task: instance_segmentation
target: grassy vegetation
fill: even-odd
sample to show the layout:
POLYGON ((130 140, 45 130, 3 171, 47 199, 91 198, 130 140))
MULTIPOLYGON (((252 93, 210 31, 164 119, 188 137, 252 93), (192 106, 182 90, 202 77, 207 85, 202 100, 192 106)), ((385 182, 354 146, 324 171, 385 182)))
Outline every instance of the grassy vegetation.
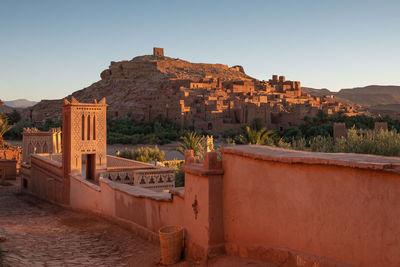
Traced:
POLYGON ((367 115, 347 116, 340 112, 332 115, 329 115, 322 111, 319 111, 315 117, 305 117, 303 123, 296 127, 287 128, 277 132, 278 136, 284 139, 284 141, 289 142, 293 139, 299 139, 303 138, 308 141, 314 137, 319 136, 333 136, 333 123, 338 122, 345 123, 347 128, 355 127, 355 129, 374 129, 374 122, 387 122, 389 130, 396 130, 400 133, 400 123, 398 120, 394 120, 387 116, 383 117, 375 118, 367 115))
POLYGON ((294 127, 281 130, 274 133, 269 132, 268 137, 263 142, 262 137, 267 131, 264 129, 258 129, 257 123, 253 123, 249 126, 237 131, 229 130, 223 134, 229 145, 242 144, 259 144, 290 149, 317 152, 333 152, 369 154, 392 156, 400 156, 400 122, 387 117, 381 118, 375 118, 363 115, 349 117, 339 113, 329 116, 325 113, 321 111, 313 118, 305 117, 304 122, 298 127, 294 127), (333 122, 344 122, 348 128, 352 128, 348 132, 347 138, 342 138, 334 142, 333 137, 333 122), (387 122, 389 131, 372 131, 375 122, 387 122), (359 131, 362 129, 370 131, 359 131))
POLYGON ((306 141, 306 139, 302 138, 298 140, 294 139, 290 142, 286 142, 282 139, 274 146, 285 148, 317 152, 340 153, 350 153, 369 154, 389 156, 400 156, 400 135, 396 130, 386 131, 382 130, 378 131, 369 131, 365 132, 359 131, 354 128, 348 130, 348 134, 347 138, 342 137, 335 142, 331 136, 315 136, 306 141))
POLYGON ((156 145, 154 149, 150 147, 141 147, 137 149, 125 150, 121 151, 118 156, 125 158, 139 161, 149 163, 155 160, 159 161, 160 162, 165 160, 165 153, 164 151, 160 151, 158 147, 156 145))

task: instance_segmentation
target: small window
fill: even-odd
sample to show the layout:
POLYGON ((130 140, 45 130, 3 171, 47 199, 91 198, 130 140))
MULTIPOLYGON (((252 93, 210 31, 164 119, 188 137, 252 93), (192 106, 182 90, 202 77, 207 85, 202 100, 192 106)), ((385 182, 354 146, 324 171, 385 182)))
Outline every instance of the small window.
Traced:
POLYGON ((82 136, 82 140, 85 140, 85 118, 83 114, 82 117, 82 124, 81 128, 82 126, 82 132, 81 130, 82 136))
POLYGON ((96 140, 96 117, 94 114, 93 119, 93 140, 96 140))
POLYGON ((87 140, 90 140, 91 130, 90 132, 91 124, 91 119, 89 114, 88 116, 88 121, 87 126, 88 124, 87 131, 87 140))

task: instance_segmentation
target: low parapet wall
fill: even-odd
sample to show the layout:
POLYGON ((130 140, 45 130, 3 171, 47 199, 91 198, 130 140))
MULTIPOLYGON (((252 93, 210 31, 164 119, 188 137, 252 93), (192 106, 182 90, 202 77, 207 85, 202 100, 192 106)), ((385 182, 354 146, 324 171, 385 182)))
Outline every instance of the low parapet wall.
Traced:
POLYGON ((21 177, 22 175, 21 184, 22 182, 21 188, 23 192, 27 192, 36 196, 43 199, 50 201, 54 203, 62 203, 62 197, 64 189, 63 176, 63 170, 60 162, 51 160, 48 156, 48 154, 44 154, 40 155, 31 155, 31 164, 29 165, 23 164, 21 167, 21 177))
POLYGON ((223 149, 223 164, 225 173, 223 179, 223 216, 226 248, 228 253, 246 257, 254 257, 278 264, 291 263, 286 266, 345 266, 346 264, 356 266, 400 266, 400 225, 399 221, 400 209, 400 160, 396 158, 351 154, 336 154, 301 152, 257 146, 238 146, 223 149))
POLYGON ((16 170, 17 162, 16 160, 10 160, 0 159, 0 182, 1 182, 5 179, 15 179, 17 174, 16 170))
POLYGON ((16 163, 16 168, 19 169, 20 167, 21 160, 22 148, 20 147, 10 147, 12 148, 4 149, 0 149, 0 159, 5 160, 15 160, 17 164, 16 163))
MULTIPOLYGON (((158 228, 168 225, 182 225, 185 229, 186 258, 203 260, 220 253, 254 258, 280 266, 310 266, 314 267, 339 266, 400 266, 400 224, 398 220, 400 213, 400 158, 367 155, 300 152, 262 146, 237 146, 222 149, 223 161, 219 163, 215 152, 206 153, 205 161, 201 163, 189 150, 185 154, 185 189, 171 190, 172 194, 164 192, 153 192, 147 189, 119 183, 104 178, 96 185, 77 176, 70 176, 70 207, 98 214, 128 227, 138 234, 153 241, 158 241, 158 228)), ((43 157, 33 155, 31 168, 25 169, 32 174, 35 195, 59 203, 53 196, 61 193, 57 190, 58 174, 62 175, 60 167, 43 157)))

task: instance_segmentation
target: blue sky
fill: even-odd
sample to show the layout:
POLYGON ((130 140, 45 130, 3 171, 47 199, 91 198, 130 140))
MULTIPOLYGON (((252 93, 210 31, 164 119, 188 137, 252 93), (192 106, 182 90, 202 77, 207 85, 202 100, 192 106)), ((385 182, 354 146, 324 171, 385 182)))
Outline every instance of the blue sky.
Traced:
POLYGON ((40 1, 0 0, 0 99, 8 100, 23 98, 34 100, 62 98, 99 80, 100 72, 109 66, 110 61, 117 61, 151 53, 153 46, 164 47, 166 55, 194 62, 217 63, 232 65, 241 64, 249 75, 261 79, 269 79, 272 74, 286 75, 287 79, 301 81, 302 85, 317 88, 325 87, 334 90, 374 84, 387 84, 400 85, 400 1, 330 1, 326 0, 310 1, 305 0, 281 1, 182 1, 89 1, 40 1))

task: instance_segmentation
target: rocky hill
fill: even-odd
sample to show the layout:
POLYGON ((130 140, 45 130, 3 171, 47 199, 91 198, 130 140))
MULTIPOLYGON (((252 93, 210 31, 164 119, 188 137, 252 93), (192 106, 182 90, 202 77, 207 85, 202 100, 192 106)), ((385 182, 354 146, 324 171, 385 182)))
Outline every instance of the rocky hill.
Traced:
MULTIPOLYGON (((193 63, 179 59, 167 57, 158 57, 150 55, 136 57, 129 61, 111 62, 110 66, 100 74, 101 80, 81 90, 77 91, 72 94, 78 100, 84 102, 90 102, 94 99, 100 99, 106 96, 109 112, 118 111, 120 107, 125 106, 140 109, 144 107, 138 100, 138 96, 149 95, 156 93, 162 94, 168 83, 171 78, 188 79, 211 77, 226 80, 254 79, 245 74, 241 66, 235 66, 230 68, 226 65, 220 64, 215 64, 193 63)), ((31 108, 34 121, 42 121, 48 118, 55 120, 61 119, 61 109, 62 101, 61 100, 43 100, 31 108)), ((27 118, 30 116, 30 111, 25 109, 23 116, 27 118)))
POLYGON ((364 87, 359 87, 348 89, 341 89, 340 91, 336 92, 329 91, 328 89, 318 89, 303 87, 303 91, 315 96, 328 95, 334 95, 339 101, 344 102, 350 102, 355 104, 359 104, 367 107, 371 110, 387 110, 400 112, 400 86, 395 86, 391 85, 387 86, 377 85, 372 85, 364 87))
MULTIPOLYGON (((146 55, 136 57, 131 60, 127 60, 116 62, 111 62, 109 68, 101 72, 100 80, 87 87, 72 94, 78 100, 84 102, 90 102, 95 99, 107 98, 108 110, 111 114, 117 114, 122 110, 130 110, 139 111, 137 118, 144 118, 150 103, 157 105, 158 96, 166 95, 171 79, 196 79, 215 78, 223 81, 232 80, 253 80, 256 88, 262 86, 262 82, 247 75, 241 66, 228 67, 227 65, 217 64, 192 63, 184 60, 161 56, 146 55)), ((381 110, 385 109, 385 105, 392 105, 400 104, 400 86, 379 86, 373 85, 371 86, 349 89, 343 89, 338 92, 332 92, 327 89, 317 89, 302 87, 303 92, 316 96, 334 95, 338 101, 343 102, 359 104, 372 108, 377 106, 381 110)), ((47 119, 57 120, 61 119, 62 99, 57 100, 43 100, 34 106, 24 110, 23 117, 28 118, 32 117, 34 121, 43 121, 47 119)), ((389 109, 393 112, 393 105, 389 109)))

